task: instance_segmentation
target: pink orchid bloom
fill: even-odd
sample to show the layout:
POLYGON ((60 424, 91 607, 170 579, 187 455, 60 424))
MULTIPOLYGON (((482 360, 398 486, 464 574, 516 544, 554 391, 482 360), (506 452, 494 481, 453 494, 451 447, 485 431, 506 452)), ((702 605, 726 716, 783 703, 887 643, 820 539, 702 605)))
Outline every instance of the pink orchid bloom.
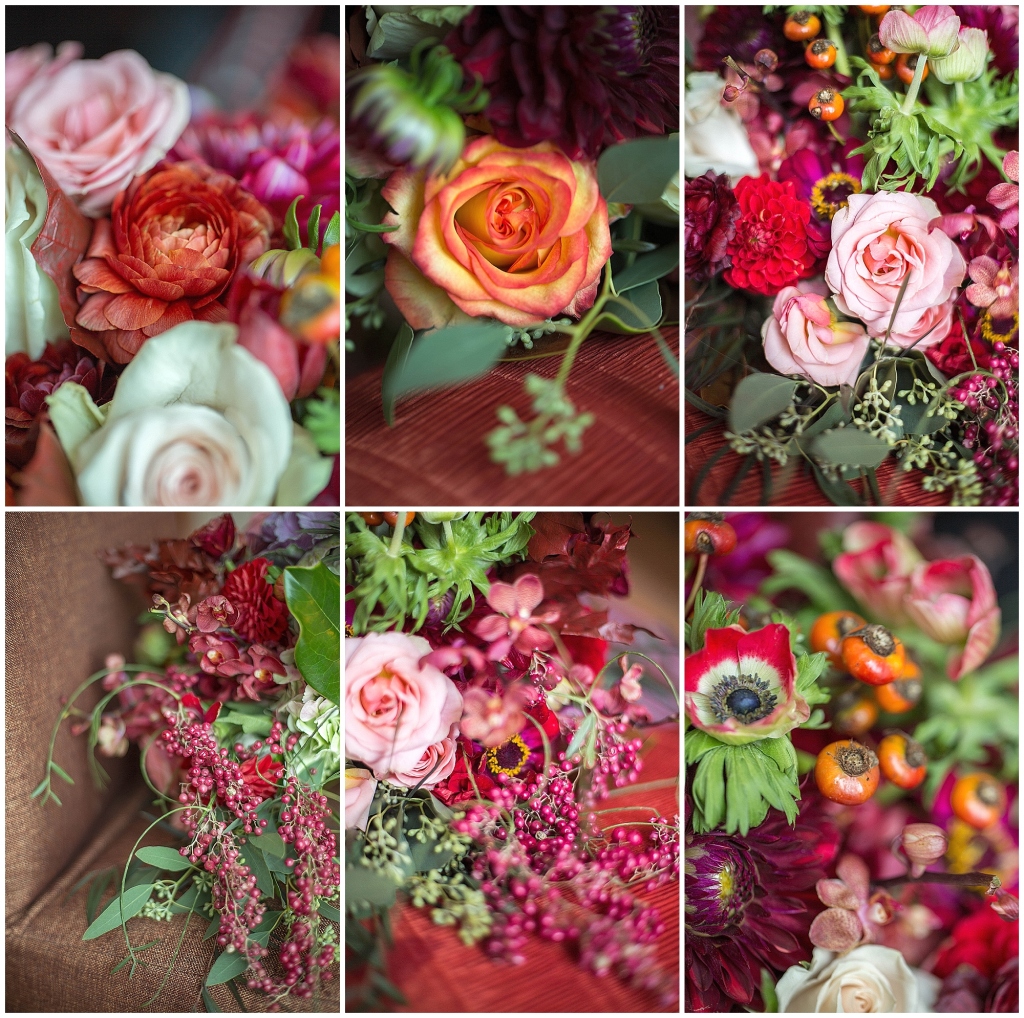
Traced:
POLYGON ((705 647, 685 659, 685 704, 688 717, 695 726, 727 744, 742 744, 766 738, 778 738, 809 719, 810 707, 795 691, 796 663, 790 645, 789 631, 783 624, 775 623, 749 634, 738 626, 707 631, 705 647))
POLYGON ((989 256, 978 256, 970 262, 968 270, 972 282, 966 289, 967 299, 977 307, 987 308, 993 318, 1011 318, 1018 308, 1018 263, 1009 260, 1001 264, 989 256))
POLYGON ((623 654, 618 661, 623 674, 618 687, 623 700, 629 703, 637 701, 643 692, 639 681, 643 673, 642 665, 636 664, 629 666, 627 656, 623 654))
POLYGON ((1012 151, 1007 153, 1003 160, 1003 170, 1013 183, 1001 183, 994 186, 988 191, 987 198, 988 202, 1000 210, 1004 210, 999 219, 999 224, 1004 230, 1016 229, 1019 221, 1019 155, 1017 151, 1012 151))
POLYGON ((199 603, 190 615, 194 614, 194 621, 199 630, 204 633, 211 633, 222 627, 230 628, 236 619, 237 613, 230 601, 222 595, 212 595, 199 603))
POLYGON ((1000 634, 1001 617, 991 577, 987 568, 976 556, 971 555, 951 560, 939 560, 919 565, 913 572, 905 602, 906 611, 912 621, 927 635, 938 642, 953 646, 947 664, 947 675, 955 680, 976 669, 985 661, 997 642, 1000 634))
POLYGON ((912 570, 921 562, 921 556, 911 541, 903 534, 883 524, 865 521, 855 523, 845 529, 843 536, 843 552, 833 561, 833 571, 838 579, 871 614, 890 626, 905 623, 906 617, 903 602, 912 570))
POLYGON ((819 898, 828 908, 816 916, 810 928, 809 934, 812 944, 830 951, 845 952, 861 944, 876 941, 878 928, 889 923, 895 915, 896 903, 886 891, 880 891, 870 897, 870 875, 866 863, 858 856, 846 853, 836 866, 837 879, 822 879, 817 882, 816 889, 819 898))
POLYGON ((889 49, 897 53, 919 53, 931 57, 945 57, 957 47, 959 40, 960 19, 955 13, 952 7, 944 5, 928 5, 920 8, 912 17, 903 11, 889 11, 883 18, 879 26, 879 33, 882 43, 889 49))
POLYGON ((559 616, 557 610, 534 615, 534 610, 544 599, 543 585, 535 574, 524 574, 512 585, 497 581, 491 584, 487 602, 499 614, 489 615, 478 621, 474 627, 475 634, 491 645, 487 656, 492 660, 500 660, 506 657, 513 648, 529 656, 535 650, 547 650, 554 646, 551 636, 538 626, 556 622, 559 616))
POLYGON ((477 687, 468 689, 463 695, 463 712, 459 727, 462 734, 489 749, 500 745, 521 731, 526 722, 522 709, 528 702, 529 690, 521 683, 505 691, 503 696, 499 691, 490 691, 477 687))

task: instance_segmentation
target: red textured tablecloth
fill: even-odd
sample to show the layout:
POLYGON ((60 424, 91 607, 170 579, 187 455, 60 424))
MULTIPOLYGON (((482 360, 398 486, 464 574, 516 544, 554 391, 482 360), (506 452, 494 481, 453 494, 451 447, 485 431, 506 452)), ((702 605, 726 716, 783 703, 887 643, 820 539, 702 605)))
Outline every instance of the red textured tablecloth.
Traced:
MULTIPOLYGON (((597 421, 583 433, 583 449, 577 456, 563 455, 559 466, 509 478, 502 467, 490 461, 483 437, 497 426, 496 407, 510 404, 524 421, 532 416, 522 380, 528 372, 554 377, 560 358, 501 363, 485 376, 466 385, 403 399, 397 407, 395 428, 387 428, 382 415, 380 393, 382 369, 365 372, 346 382, 346 504, 351 506, 404 505, 518 506, 679 505, 679 384, 650 336, 618 336, 596 333, 583 344, 568 382, 568 393, 578 410, 592 412, 597 421)), ((664 338, 678 355, 678 327, 663 329, 664 338)))
MULTIPOLYGON (((676 1011, 678 1006, 662 1007, 651 993, 631 989, 613 975, 598 978, 580 971, 570 956, 571 948, 532 937, 527 945, 527 962, 521 966, 498 965, 487 958, 479 948, 466 948, 451 928, 433 925, 428 910, 407 906, 393 911, 395 944, 389 955, 389 976, 407 998, 408 1004, 396 1010, 408 1012, 623 1012, 676 1011)), ((658 944, 658 963, 678 981, 680 884, 673 882, 640 896, 657 907, 666 929, 658 944)), ((669 724, 648 731, 640 784, 679 776, 679 724, 669 724)), ((617 794, 604 802, 600 808, 635 805, 649 806, 669 818, 679 811, 675 787, 617 794)), ((602 814, 602 826, 645 816, 637 810, 602 814)))
MULTIPOLYGON (((736 473, 746 458, 730 450, 718 460, 701 483, 699 492, 692 489, 708 461, 724 446, 725 423, 712 423, 712 418, 691 406, 686 405, 685 432, 687 437, 706 426, 712 426, 685 445, 685 498, 690 506, 716 506, 726 504, 734 507, 760 505, 762 498, 763 466, 756 460, 725 504, 722 500, 736 473)), ((903 472, 890 456, 876 471, 883 504, 891 506, 923 506, 948 505, 949 492, 926 492, 920 487, 925 474, 918 470, 903 472)), ((827 506, 832 504, 816 484, 812 476, 793 459, 784 469, 772 462, 771 498, 768 504, 782 506, 827 506)), ((862 490, 862 481, 849 482, 859 495, 862 490)))

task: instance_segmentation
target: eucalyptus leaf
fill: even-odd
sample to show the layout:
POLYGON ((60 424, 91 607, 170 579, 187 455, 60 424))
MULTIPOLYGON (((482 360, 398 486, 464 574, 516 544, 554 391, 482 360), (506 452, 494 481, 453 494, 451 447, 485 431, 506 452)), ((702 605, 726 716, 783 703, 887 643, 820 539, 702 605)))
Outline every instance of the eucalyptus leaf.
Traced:
POLYGON ((768 373, 753 373, 740 380, 732 398, 729 416, 729 427, 732 432, 738 434, 752 430, 777 416, 789 406, 792 401, 797 384, 794 380, 768 373))
POLYGON ((679 265, 679 249, 678 242, 659 248, 651 254, 640 255, 632 265, 625 268, 617 275, 613 277, 613 287, 617 293, 624 294, 631 289, 661 278, 679 265))
POLYGON ((193 867, 192 862, 179 854, 178 850, 168 847, 159 846, 139 849, 136 854, 143 862, 163 870, 174 872, 187 870, 193 867))
POLYGON ((507 327, 500 323, 481 319, 472 324, 451 326, 427 334, 414 341, 403 363, 396 367, 391 390, 397 398, 414 391, 449 385, 469 380, 483 374, 496 364, 507 348, 507 327))
POLYGON ((95 939, 113 930, 121 927, 122 922, 138 914, 149 900, 154 888, 153 882, 126 888, 123 895, 118 894, 89 926, 83 936, 83 940, 95 939))
POLYGON ((394 904, 397 888, 394 882, 365 866, 358 864, 346 867, 345 878, 345 886, 346 902, 365 902, 371 905, 389 907, 394 904))
POLYGON ((412 329, 407 323, 403 322, 393 342, 384 368, 382 380, 382 407, 386 423, 389 427, 394 425, 394 411, 397 395, 395 388, 395 381, 404 370, 413 343, 414 333, 412 329))
POLYGON ((622 294, 609 298, 594 326, 595 329, 628 334, 639 334, 648 332, 659 323, 662 317, 662 303, 657 281, 651 281, 634 287, 622 294))
POLYGON ((658 201, 674 175, 679 172, 680 139, 676 134, 667 136, 639 138, 612 146, 603 152, 598 161, 598 180, 601 193, 607 201, 634 204, 658 201))
POLYGON ((891 447, 881 439, 862 430, 852 427, 830 430, 817 437, 812 444, 812 450, 819 458, 836 465, 847 465, 869 467, 877 467, 890 455, 891 447))

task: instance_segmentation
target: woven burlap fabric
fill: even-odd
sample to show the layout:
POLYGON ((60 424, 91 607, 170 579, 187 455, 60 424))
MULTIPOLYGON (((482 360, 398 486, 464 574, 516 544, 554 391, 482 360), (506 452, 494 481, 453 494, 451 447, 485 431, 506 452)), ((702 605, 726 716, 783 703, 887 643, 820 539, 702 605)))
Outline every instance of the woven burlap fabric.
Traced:
MULTIPOLYGON (((463 386, 404 399, 398 405, 395 428, 386 427, 379 402, 382 370, 364 372, 346 383, 346 503, 352 505, 653 505, 678 505, 679 384, 650 336, 626 337, 595 334, 582 346, 566 388, 578 410, 592 412, 597 420, 583 435, 583 450, 576 456, 564 456, 557 467, 511 478, 489 459, 484 436, 498 425, 494 410, 501 404, 511 405, 523 420, 533 417, 522 383, 527 372, 553 377, 557 359, 502 363, 482 378, 463 386)), ((662 330, 670 346, 678 348, 678 327, 662 330)))

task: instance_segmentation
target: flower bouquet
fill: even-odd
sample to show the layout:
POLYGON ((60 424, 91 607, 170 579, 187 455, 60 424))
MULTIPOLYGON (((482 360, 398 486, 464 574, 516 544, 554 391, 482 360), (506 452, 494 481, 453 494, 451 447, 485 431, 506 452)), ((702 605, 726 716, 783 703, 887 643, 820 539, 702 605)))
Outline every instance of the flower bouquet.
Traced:
MULTIPOLYGON (((135 917, 163 921, 185 916, 170 965, 148 1005, 158 1001, 190 928, 201 922, 218 948, 200 992, 207 1011, 220 1011, 209 989, 225 983, 238 1001, 240 979, 267 1009, 318 1007, 336 970, 340 883, 336 802, 340 765, 340 538, 338 513, 309 512, 259 515, 239 534, 230 515, 216 518, 186 539, 109 550, 103 556, 115 576, 142 589, 155 605, 135 647, 138 665, 115 653, 69 697, 54 726, 44 776, 32 796, 61 803, 54 789, 58 778, 74 783, 52 754, 59 729, 66 719, 100 756, 123 757, 134 743, 141 751, 141 774, 155 798, 150 822, 123 866, 87 874, 75 890, 88 884, 86 941, 110 934, 125 938, 126 957, 111 970, 133 977, 161 936, 142 942, 154 927, 131 922, 135 917), (91 711, 76 707, 79 697, 97 682, 105 692, 91 711)), ((107 776, 92 751, 89 763, 100 785, 107 776)))
POLYGON ((1016 9, 992 6, 830 7, 714 7, 688 27, 694 62, 687 78, 686 184, 687 376, 692 504, 726 504, 743 485, 741 501, 768 503, 773 488, 788 502, 852 505, 949 501, 958 505, 1017 505, 1018 464, 1018 90, 1016 9), (789 485, 802 485, 806 498, 785 498, 789 485), (745 476, 759 462, 764 484, 745 476), (715 492, 701 490, 717 467, 715 492))
POLYGON ((836 532, 811 515, 693 514, 686 521, 686 547, 692 572, 687 606, 686 711, 686 1010, 698 1011, 821 1012, 1017 1011, 1018 912, 1018 667, 1016 626, 1001 634, 1001 612, 992 575, 966 536, 996 569, 1006 605, 1017 604, 1016 515, 984 515, 959 524, 963 538, 917 514, 888 514, 888 523, 863 518, 836 532))
MULTIPOLYGON (((631 527, 576 513, 416 513, 347 513, 345 720, 346 792, 346 943, 349 951, 350 1003, 373 1011, 403 997, 415 975, 385 970, 397 901, 430 909, 434 924, 456 927, 465 946, 479 945, 492 961, 522 965, 543 946, 527 946, 533 937, 567 948, 586 974, 617 974, 635 988, 630 1009, 662 1009, 678 1000, 674 947, 650 898, 662 885, 673 890, 666 906, 677 907, 678 849, 677 783, 678 694, 668 674, 676 665, 657 640, 611 652, 610 644, 629 644, 651 635, 624 620, 607 598, 629 593, 626 553, 631 527), (635 787, 636 804, 616 807, 614 797, 625 794, 664 744, 668 777, 635 787)), ((440 933, 422 932, 440 951, 457 951, 451 965, 466 969, 475 959, 440 933)), ((549 949, 547 965, 565 964, 549 949)))
POLYGON ((393 425, 397 400, 417 390, 453 385, 484 374, 504 358, 563 357, 555 377, 531 373, 524 380, 531 412, 523 418, 509 405, 497 407, 498 426, 485 437, 492 459, 513 474, 557 465, 563 451, 577 452, 594 416, 572 401, 565 386, 581 344, 595 329, 622 334, 650 334, 676 374, 678 364, 659 327, 677 322, 678 135, 678 14, 674 7, 423 7, 395 9, 368 6, 350 16, 346 94, 346 332, 349 350, 371 364, 373 348, 390 347, 380 392, 384 418, 393 425))
POLYGON ((225 112, 212 92, 151 68, 138 53, 126 49, 85 61, 79 43, 29 46, 6 54, 6 496, 8 504, 165 505, 277 505, 338 504, 340 428, 337 358, 339 332, 340 212, 337 39, 321 36, 300 39, 273 73, 261 107, 225 112))

